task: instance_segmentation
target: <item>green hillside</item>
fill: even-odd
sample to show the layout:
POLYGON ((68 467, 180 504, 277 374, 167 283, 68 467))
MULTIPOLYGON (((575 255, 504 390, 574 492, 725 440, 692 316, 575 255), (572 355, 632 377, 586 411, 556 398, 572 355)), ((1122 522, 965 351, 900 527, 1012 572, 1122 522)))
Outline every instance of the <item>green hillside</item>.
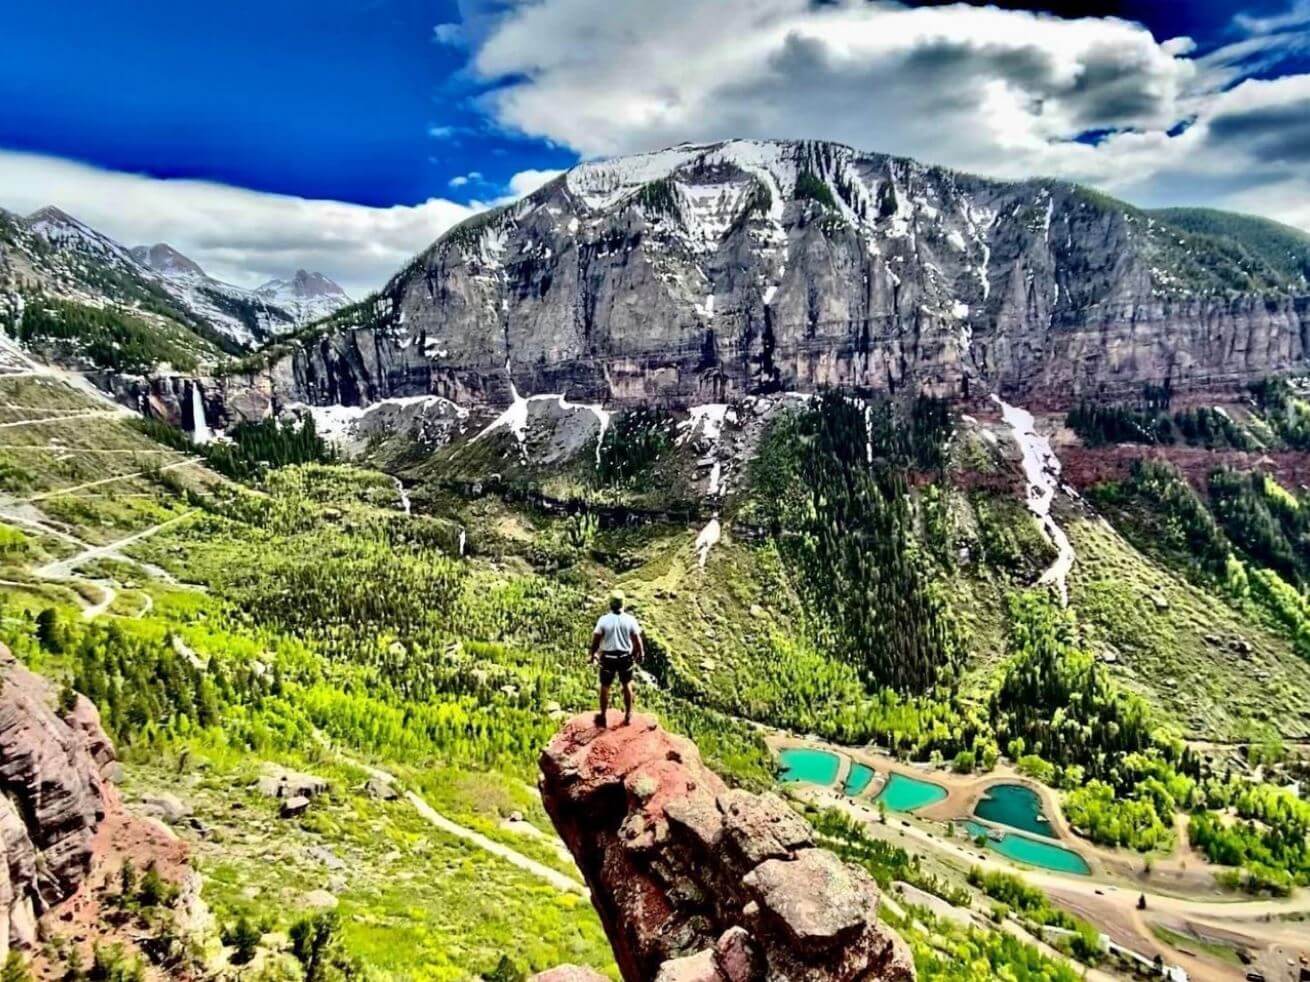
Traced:
POLYGON ((1302 230, 1260 217, 1206 208, 1171 208, 1149 211, 1148 214, 1187 233, 1236 244, 1250 256, 1291 283, 1304 287, 1310 283, 1310 235, 1302 230))

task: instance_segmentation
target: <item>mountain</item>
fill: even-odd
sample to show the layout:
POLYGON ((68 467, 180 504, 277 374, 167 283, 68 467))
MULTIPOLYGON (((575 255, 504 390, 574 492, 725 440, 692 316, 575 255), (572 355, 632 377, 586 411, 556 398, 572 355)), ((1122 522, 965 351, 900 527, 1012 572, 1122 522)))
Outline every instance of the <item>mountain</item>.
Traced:
POLYGON ((476 216, 446 233, 375 295, 336 314, 306 338, 267 352, 272 388, 292 401, 352 403, 433 392, 463 403, 509 400, 509 379, 522 392, 561 392, 606 402, 682 404, 730 399, 744 393, 832 386, 961 394, 999 390, 1047 400, 1133 396, 1147 383, 1203 388, 1301 365, 1310 310, 1301 278, 1228 239, 1189 231, 1088 189, 1057 181, 998 182, 831 143, 728 141, 582 164, 517 203, 476 216))
POLYGON ((272 279, 255 289, 255 293, 284 309, 294 312, 299 323, 306 324, 326 317, 352 301, 344 289, 323 274, 299 269, 290 280, 272 279))
POLYGON ((177 296, 187 307, 223 329, 224 333, 243 346, 250 346, 299 326, 301 322, 291 311, 259 294, 210 277, 199 265, 166 243, 159 243, 152 246, 136 246, 131 251, 132 257, 141 265, 160 275, 167 290, 177 296))
MULTIPOLYGON (((175 368, 179 346, 203 364, 224 354, 241 354, 261 343, 302 326, 349 300, 331 281, 306 274, 311 287, 321 291, 311 303, 292 298, 286 301, 229 284, 208 275, 199 265, 166 243, 128 248, 52 205, 24 217, 0 211, 0 312, 16 323, 26 295, 39 291, 59 305, 73 305, 73 315, 61 307, 59 317, 84 325, 88 318, 124 320, 112 328, 120 344, 126 334, 147 335, 154 331, 169 337, 175 368)), ((72 357, 95 348, 95 340, 61 349, 72 357)))
POLYGON ((135 246, 130 251, 131 257, 140 264, 166 276, 178 278, 206 278, 206 275, 199 265, 166 243, 158 243, 152 246, 135 246))
POLYGON ((1252 265, 1260 264, 1298 289, 1310 289, 1310 234, 1296 228, 1263 218, 1204 208, 1174 208, 1151 211, 1150 215, 1188 233, 1207 236, 1220 243, 1228 243, 1229 247, 1245 251, 1252 265))

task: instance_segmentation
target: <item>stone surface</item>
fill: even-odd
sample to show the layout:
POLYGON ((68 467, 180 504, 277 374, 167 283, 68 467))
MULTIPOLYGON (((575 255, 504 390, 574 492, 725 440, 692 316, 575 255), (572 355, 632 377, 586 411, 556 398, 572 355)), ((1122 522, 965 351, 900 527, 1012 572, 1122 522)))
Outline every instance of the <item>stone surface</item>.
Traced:
POLYGON ((158 818, 169 824, 176 824, 191 814, 192 810, 190 806, 171 793, 164 792, 145 796, 140 803, 137 809, 143 814, 158 818))
POLYGON ((746 875, 743 882, 756 901, 763 916, 789 935, 799 951, 822 952, 846 943, 861 931, 871 911, 876 914, 878 899, 877 889, 867 875, 823 850, 808 849, 798 853, 794 860, 767 859, 746 875))
POLYGON ((756 795, 728 787, 702 763, 695 745, 660 728, 652 718, 638 713, 630 726, 597 727, 589 714, 571 719, 544 750, 540 761, 542 801, 585 877, 624 978, 632 982, 760 982, 767 978, 816 982, 906 980, 915 978, 908 950, 894 933, 877 923, 878 889, 866 873, 815 847, 809 826, 776 795, 756 795))
POLYGON ((114 752, 93 705, 78 695, 67 713, 60 715, 56 687, 24 668, 4 646, 0 646, 0 841, 7 861, 0 865, 0 944, 30 945, 36 938, 35 918, 71 895, 86 877, 92 865, 95 831, 106 813, 107 791, 100 771, 114 764, 114 752))
POLYGON ((330 784, 325 778, 288 769, 268 763, 258 781, 257 785, 259 792, 269 797, 286 799, 300 797, 311 798, 327 790, 330 784))
POLYGON ((279 811, 282 818, 289 818, 298 816, 304 813, 308 808, 310 804, 310 799, 302 795, 298 795, 284 800, 279 811))
POLYGON ((561 965, 529 977, 529 982, 609 982, 608 977, 594 969, 585 966, 567 965, 561 965))
POLYGON ((662 964, 656 977, 656 982, 723 982, 723 977, 719 971, 715 959, 714 949, 705 949, 695 954, 667 960, 662 964))

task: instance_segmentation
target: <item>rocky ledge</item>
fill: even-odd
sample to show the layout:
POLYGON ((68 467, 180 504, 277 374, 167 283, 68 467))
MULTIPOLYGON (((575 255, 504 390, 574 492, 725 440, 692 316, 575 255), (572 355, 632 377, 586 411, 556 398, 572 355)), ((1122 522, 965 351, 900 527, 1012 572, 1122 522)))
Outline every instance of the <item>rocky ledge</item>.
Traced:
POLYGON ((630 726, 618 726, 619 715, 611 713, 609 729, 597 727, 591 714, 573 718, 541 754, 541 787, 545 807, 587 881, 622 974, 628 982, 744 982, 762 980, 898 982, 915 979, 912 958, 902 939, 877 921, 879 893, 875 882, 862 870, 815 846, 811 828, 778 796, 731 789, 703 764, 694 743, 663 730, 650 716, 637 715, 630 726))
POLYGON ((66 713, 58 711, 56 690, 49 682, 25 669, 6 648, 0 645, 0 836, 6 859, 0 866, 0 951, 9 943, 28 946, 36 939, 37 917, 72 894, 91 869, 94 835, 107 810, 104 773, 114 766, 114 751, 101 726, 95 706, 78 695, 66 713))

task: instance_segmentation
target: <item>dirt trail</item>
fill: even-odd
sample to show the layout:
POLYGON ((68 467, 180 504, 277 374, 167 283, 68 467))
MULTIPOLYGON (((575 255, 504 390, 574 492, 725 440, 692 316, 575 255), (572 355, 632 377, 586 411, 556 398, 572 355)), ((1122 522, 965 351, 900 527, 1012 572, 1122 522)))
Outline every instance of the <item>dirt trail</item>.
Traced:
POLYGON ((88 546, 82 551, 72 556, 51 562, 35 570, 35 575, 49 579, 66 579, 71 577, 75 568, 87 562, 100 558, 128 558, 121 555, 121 550, 185 520, 195 514, 195 510, 191 510, 124 538, 102 546, 88 546))
POLYGON ((90 621, 106 612, 112 604, 117 595, 116 589, 105 580, 91 580, 92 583, 102 590, 102 599, 98 602, 84 608, 82 612, 83 620, 90 621))
POLYGON ((112 418, 122 416, 119 411, 106 409, 104 410, 89 410, 69 415, 65 415, 51 418, 31 419, 0 423, 0 429, 5 429, 56 422, 61 423, 82 419, 99 418, 112 418))
MULTIPOLYGON (((27 503, 33 503, 47 499, 76 493, 80 491, 146 475, 148 471, 143 470, 134 472, 95 480, 77 485, 49 490, 20 500, 27 503)), ((202 459, 198 457, 191 457, 164 465, 158 468, 159 473, 197 463, 202 459)))
POLYGON ((561 872, 532 859, 501 843, 497 842, 474 830, 461 825, 440 814, 415 792, 403 788, 395 776, 384 770, 347 757, 348 762, 360 768, 373 777, 397 788, 405 798, 426 821, 446 833, 471 843, 481 849, 542 880, 557 889, 587 898, 591 895, 583 883, 561 872))

